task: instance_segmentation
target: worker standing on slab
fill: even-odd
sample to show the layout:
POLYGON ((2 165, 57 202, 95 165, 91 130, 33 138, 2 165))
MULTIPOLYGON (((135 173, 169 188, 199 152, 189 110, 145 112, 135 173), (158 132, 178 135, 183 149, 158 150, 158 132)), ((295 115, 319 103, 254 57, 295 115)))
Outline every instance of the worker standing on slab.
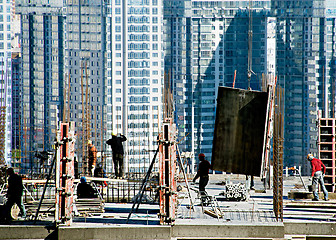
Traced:
POLYGON ((208 184, 209 178, 209 170, 211 167, 210 163, 205 159, 205 157, 204 153, 200 153, 198 157, 199 157, 199 163, 198 170, 196 175, 193 179, 194 184, 196 180, 196 179, 200 178, 199 183, 199 190, 201 195, 201 199, 202 203, 205 203, 207 194, 205 190, 206 185, 208 184))
POLYGON ((88 167, 90 176, 93 176, 96 163, 97 159, 97 150, 95 146, 93 145, 91 140, 88 140, 88 167))
POLYGON ((115 177, 121 179, 123 178, 123 157, 124 155, 123 142, 127 140, 127 139, 124 135, 120 134, 116 135, 112 133, 112 138, 107 141, 106 143, 111 146, 112 150, 113 160, 115 173, 115 177))
POLYGON ((8 179, 7 199, 6 206, 6 210, 10 219, 11 210, 12 206, 16 203, 20 210, 20 213, 23 218, 27 217, 26 216, 26 214, 24 205, 22 201, 23 189, 23 184, 21 176, 15 173, 13 168, 8 168, 6 171, 7 175, 9 176, 8 179))
POLYGON ((328 192, 325 187, 324 182, 324 176, 326 171, 326 167, 325 166, 320 159, 314 158, 312 154, 308 154, 307 158, 311 163, 312 171, 312 175, 310 175, 314 178, 312 179, 313 193, 314 196, 313 201, 317 201, 319 200, 318 189, 318 183, 319 183, 324 194, 324 200, 327 201, 328 201, 328 192), (322 166, 324 170, 322 175, 322 166))

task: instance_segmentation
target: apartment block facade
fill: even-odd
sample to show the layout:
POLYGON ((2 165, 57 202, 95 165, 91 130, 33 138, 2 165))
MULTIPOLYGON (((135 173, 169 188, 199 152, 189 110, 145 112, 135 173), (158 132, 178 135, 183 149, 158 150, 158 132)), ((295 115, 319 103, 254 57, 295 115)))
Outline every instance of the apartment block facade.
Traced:
MULTIPOLYGON (((164 66, 162 33, 163 29, 162 1, 154 0, 130 0, 126 1, 116 0, 108 0, 106 6, 107 13, 106 18, 106 42, 107 46, 106 83, 105 93, 106 97, 106 113, 107 133, 106 138, 110 138, 112 133, 117 134, 123 134, 128 138, 124 144, 126 160, 125 168, 129 173, 146 172, 154 155, 157 145, 157 138, 162 123, 163 89, 164 66)), ((158 168, 155 166, 154 171, 158 168)))
POLYGON ((12 131, 11 120, 12 116, 11 105, 11 91, 12 87, 11 74, 11 21, 12 5, 11 1, 3 1, 0 5, 0 72, 0 112, 1 110, 0 117, 1 124, 0 129, 1 133, 0 142, 0 163, 7 164, 10 162, 11 156, 11 140, 12 131))
POLYGON ((276 67, 277 69, 278 83, 285 89, 285 95, 284 100, 285 108, 284 163, 285 166, 302 166, 302 170, 304 174, 309 174, 310 170, 309 162, 305 159, 308 153, 312 153, 317 157, 318 149, 318 135, 317 131, 318 111, 322 111, 324 117, 333 116, 335 111, 335 63, 333 59, 335 58, 335 40, 333 36, 335 35, 335 1, 320 0, 300 1, 272 1, 272 12, 277 19, 276 29, 277 39, 276 67))
MULTIPOLYGON (((210 161, 212 152, 217 150, 212 148, 213 133, 215 121, 217 90, 219 86, 226 86, 247 89, 248 85, 247 77, 248 63, 248 36, 250 15, 248 9, 250 1, 165 1, 165 42, 166 46, 165 65, 166 71, 171 71, 172 81, 175 105, 175 119, 179 132, 178 139, 184 139, 179 144, 180 150, 188 152, 192 152, 197 161, 197 155, 203 152, 210 161)), ((251 78, 251 89, 256 90, 261 90, 262 75, 272 71, 267 68, 268 34, 267 24, 270 20, 270 1, 252 1, 253 10, 251 14, 253 35, 252 46, 252 69, 254 73, 251 78)), ((276 47, 273 42, 272 48, 276 47)))

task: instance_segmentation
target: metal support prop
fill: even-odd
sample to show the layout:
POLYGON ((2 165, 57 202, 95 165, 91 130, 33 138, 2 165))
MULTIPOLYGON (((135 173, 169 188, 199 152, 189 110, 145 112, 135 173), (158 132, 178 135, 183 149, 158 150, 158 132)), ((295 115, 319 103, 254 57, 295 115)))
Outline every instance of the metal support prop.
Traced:
POLYGON ((262 162, 261 175, 264 180, 264 186, 266 190, 268 184, 270 187, 270 182, 268 183, 269 178, 268 177, 270 173, 270 166, 269 157, 271 140, 273 132, 273 127, 274 123, 273 122, 274 108, 275 88, 276 90, 277 77, 275 77, 274 81, 272 84, 268 85, 268 95, 267 112, 264 135, 264 142, 263 149, 262 162))
POLYGON ((187 177, 186 175, 184 166, 182 161, 181 158, 180 152, 178 147, 176 144, 176 148, 178 156, 178 162, 180 166, 180 168, 182 172, 185 182, 188 194, 188 198, 190 202, 191 209, 194 211, 195 211, 194 206, 191 195, 190 190, 190 189, 187 177))
MULTIPOLYGON (((38 207, 36 213, 34 221, 34 225, 36 223, 41 206, 44 199, 45 193, 50 179, 52 174, 55 163, 57 157, 57 153, 58 145, 56 142, 56 149, 53 157, 53 161, 52 161, 48 176, 47 177, 47 178, 43 191, 38 207)), ((25 187, 24 188, 27 190, 25 187)))
POLYGON ((57 140, 60 146, 59 150, 57 151, 56 172, 56 192, 57 190, 56 199, 56 209, 55 218, 56 222, 70 226, 72 219, 73 204, 74 188, 74 146, 75 141, 74 136, 74 130, 71 128, 75 125, 71 123, 60 123, 60 130, 57 135, 57 140))
POLYGON ((155 161, 157 155, 159 151, 159 145, 158 147, 153 158, 148 170, 140 188, 139 192, 136 196, 135 200, 132 207, 127 219, 126 223, 128 223, 129 220, 134 210, 136 204, 138 204, 135 211, 137 211, 142 200, 143 195, 146 188, 146 185, 147 183, 153 168, 155 161))

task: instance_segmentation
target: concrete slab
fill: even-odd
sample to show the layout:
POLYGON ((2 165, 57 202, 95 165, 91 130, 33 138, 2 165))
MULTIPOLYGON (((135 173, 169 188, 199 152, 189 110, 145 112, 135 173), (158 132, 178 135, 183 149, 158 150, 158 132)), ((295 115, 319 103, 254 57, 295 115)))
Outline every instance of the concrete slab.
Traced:
MULTIPOLYGON (((58 232, 58 239, 170 239, 176 240, 181 239, 250 239, 295 239, 290 236, 303 236, 302 240, 307 236, 333 236, 336 240, 336 214, 335 209, 336 201, 332 200, 326 202, 322 201, 317 203, 308 200, 300 201, 289 201, 285 195, 301 180, 297 178, 284 179, 284 223, 277 222, 272 211, 273 207, 272 190, 267 190, 265 194, 260 191, 249 191, 248 201, 242 202, 224 201, 219 194, 224 188, 217 183, 229 179, 232 183, 245 181, 245 175, 235 176, 229 175, 211 175, 209 184, 206 189, 209 195, 217 196, 218 203, 225 217, 218 219, 202 213, 202 206, 195 206, 195 212, 188 208, 189 203, 188 199, 179 199, 179 206, 175 226, 159 226, 158 205, 154 204, 141 204, 137 213, 132 214, 130 221, 126 223, 132 204, 118 203, 106 203, 104 213, 90 214, 84 217, 75 217, 71 227, 60 226, 58 232)), ((0 239, 44 239, 51 233, 44 227, 53 220, 49 218, 49 222, 38 221, 38 227, 30 221, 16 221, 9 225, 0 225, 0 239)), ((262 189, 262 182, 256 177, 255 182, 255 189, 262 189)), ((196 205, 200 204, 196 192, 192 190, 192 196, 196 205)), ((303 180, 308 181, 308 176, 303 180)))

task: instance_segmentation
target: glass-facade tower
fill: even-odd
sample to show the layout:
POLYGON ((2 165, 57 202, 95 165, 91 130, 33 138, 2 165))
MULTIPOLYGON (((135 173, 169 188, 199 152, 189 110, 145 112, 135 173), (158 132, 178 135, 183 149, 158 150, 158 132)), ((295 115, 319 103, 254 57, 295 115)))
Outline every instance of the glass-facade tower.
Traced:
POLYGON ((276 60, 278 83, 285 89, 285 118, 284 165, 289 166, 303 166, 303 174, 309 174, 309 163, 306 159, 306 155, 310 152, 317 156, 317 124, 318 112, 322 110, 322 116, 327 117, 334 117, 335 107, 334 60, 335 54, 332 49, 335 49, 335 41, 333 37, 335 33, 334 23, 335 19, 335 5, 334 1, 316 0, 307 1, 300 0, 296 1, 272 1, 272 11, 277 20, 276 28, 277 38, 277 56, 276 60))
MULTIPOLYGON (((104 96, 105 82, 105 22, 104 1, 100 0, 74 1, 67 1, 65 6, 66 10, 66 18, 64 26, 65 32, 65 54, 64 58, 65 66, 64 79, 65 77, 64 92, 63 91, 64 99, 62 113, 65 122, 69 120, 75 123, 76 145, 76 152, 79 162, 80 172, 86 172, 87 143, 90 139, 97 149, 100 156, 104 156, 106 134, 103 133, 106 131, 104 106, 106 101, 104 96)), ((102 161, 102 157, 98 157, 97 164, 102 161)))
POLYGON ((33 173, 37 164, 35 155, 36 151, 51 150, 54 142, 59 115, 61 107, 63 87, 63 76, 64 36, 63 25, 64 17, 62 14, 63 1, 53 1, 48 5, 42 5, 41 1, 16 1, 16 13, 21 15, 21 41, 22 63, 22 81, 21 120, 20 124, 21 128, 21 144, 22 168, 27 170, 26 173, 33 173))
MULTIPOLYGON (((250 1, 165 1, 165 41, 166 46, 165 65, 166 70, 171 72, 171 80, 174 87, 175 118, 179 131, 178 139, 182 140, 179 144, 180 150, 193 153, 196 159, 199 153, 203 152, 209 160, 211 159, 212 147, 213 132, 215 121, 217 90, 219 86, 233 87, 234 76, 236 71, 235 87, 247 89, 248 83, 247 79, 249 14, 248 7, 250 1)), ((253 34, 252 69, 254 73, 251 80, 251 86, 253 90, 261 90, 262 75, 268 73, 267 64, 267 41, 268 33, 267 26, 270 14, 270 1, 252 1, 252 17, 253 34)))

